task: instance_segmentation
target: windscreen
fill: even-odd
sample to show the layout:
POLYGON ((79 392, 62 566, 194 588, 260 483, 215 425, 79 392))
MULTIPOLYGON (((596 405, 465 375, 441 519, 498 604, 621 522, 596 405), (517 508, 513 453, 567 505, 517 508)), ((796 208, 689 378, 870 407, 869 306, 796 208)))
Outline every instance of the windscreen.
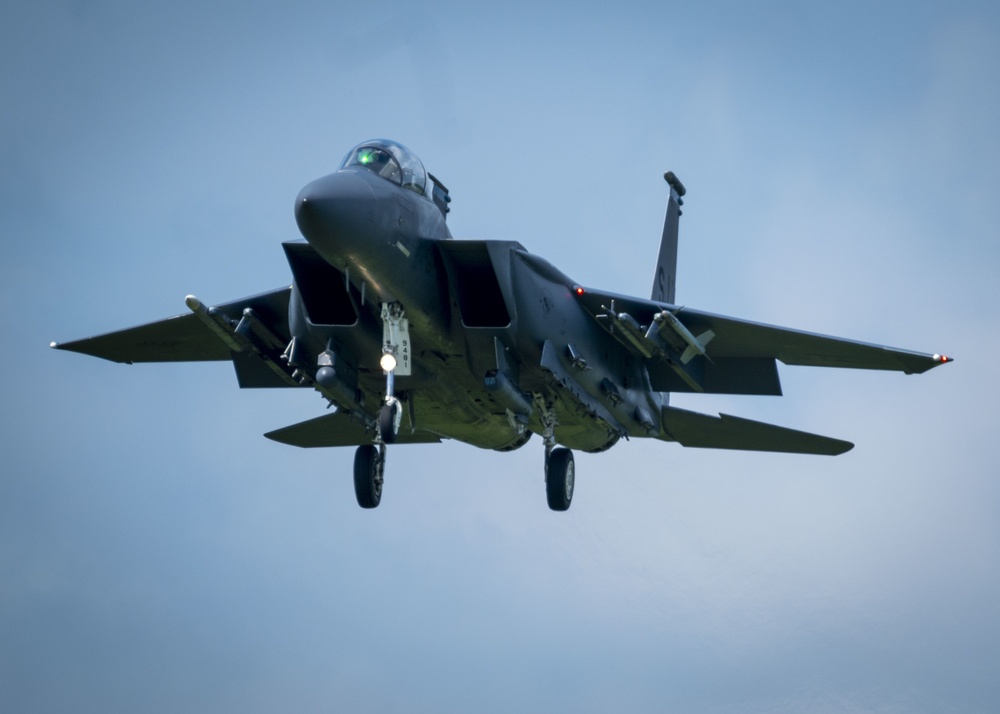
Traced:
POLYGON ((410 190, 423 195, 426 187, 426 173, 420 160, 409 149, 395 142, 380 139, 362 143, 350 151, 339 168, 361 167, 371 171, 382 177, 410 190))

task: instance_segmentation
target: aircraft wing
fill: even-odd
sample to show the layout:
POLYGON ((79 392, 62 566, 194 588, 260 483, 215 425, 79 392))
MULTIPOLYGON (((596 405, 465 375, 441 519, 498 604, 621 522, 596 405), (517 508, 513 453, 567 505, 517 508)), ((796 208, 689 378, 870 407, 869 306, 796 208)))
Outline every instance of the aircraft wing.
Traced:
MULTIPOLYGON (((53 348, 81 353, 121 363, 200 361, 220 361, 233 359, 232 346, 221 340, 200 315, 190 312, 162 320, 127 329, 64 343, 51 343, 53 348)), ((251 309, 260 320, 282 339, 288 340, 287 318, 290 287, 269 292, 219 305, 213 308, 232 320, 239 320, 247 308, 251 309)))
POLYGON ((735 360, 733 367, 740 361, 759 366, 762 360, 777 360, 787 365, 796 365, 900 371, 907 373, 921 373, 952 359, 947 357, 883 346, 728 317, 658 302, 586 289, 577 297, 595 317, 606 315, 614 303, 613 312, 626 312, 644 327, 650 325, 655 315, 665 310, 674 314, 691 336, 712 334, 704 344, 704 354, 711 361, 735 360))
POLYGON ((677 315, 693 333, 711 329, 717 337, 712 343, 712 353, 745 357, 773 357, 787 365, 792 365, 902 371, 907 374, 924 372, 943 363, 941 356, 873 344, 737 319, 681 308, 677 315))
MULTIPOLYGON (((266 433, 264 436, 280 443, 306 448, 321 447, 352 446, 372 443, 372 435, 359 423, 343 412, 335 412, 266 433)), ((406 428, 401 428, 394 443, 403 444, 426 443, 438 443, 442 440, 437 435, 424 431, 411 432, 406 428)))

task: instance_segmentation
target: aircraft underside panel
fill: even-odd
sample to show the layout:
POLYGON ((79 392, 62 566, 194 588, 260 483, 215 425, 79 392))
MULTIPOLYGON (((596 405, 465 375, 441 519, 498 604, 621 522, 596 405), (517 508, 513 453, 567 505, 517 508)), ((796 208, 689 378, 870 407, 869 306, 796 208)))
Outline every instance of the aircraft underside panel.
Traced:
MULTIPOLYGON (((427 431, 481 448, 504 451, 516 448, 524 443, 528 437, 518 432, 502 409, 491 403, 481 389, 481 381, 477 383, 470 379, 468 383, 462 384, 456 381, 446 385, 439 384, 415 391, 407 398, 412 398, 414 422, 417 429, 427 431)), ((405 416, 402 424, 405 431, 410 425, 405 416)))

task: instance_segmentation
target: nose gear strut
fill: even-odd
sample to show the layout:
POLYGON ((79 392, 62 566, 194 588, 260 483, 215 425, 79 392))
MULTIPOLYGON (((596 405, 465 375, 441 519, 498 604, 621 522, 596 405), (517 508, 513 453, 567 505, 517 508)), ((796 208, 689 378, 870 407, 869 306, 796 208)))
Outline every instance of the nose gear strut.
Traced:
POLYGON ((394 442, 399 431, 402 415, 402 406, 394 391, 395 375, 406 376, 411 375, 410 352, 411 348, 407 321, 402 305, 397 302, 381 304, 381 316, 383 323, 383 353, 380 363, 386 375, 386 390, 384 403, 380 410, 378 418, 378 437, 381 443, 388 444, 394 442))

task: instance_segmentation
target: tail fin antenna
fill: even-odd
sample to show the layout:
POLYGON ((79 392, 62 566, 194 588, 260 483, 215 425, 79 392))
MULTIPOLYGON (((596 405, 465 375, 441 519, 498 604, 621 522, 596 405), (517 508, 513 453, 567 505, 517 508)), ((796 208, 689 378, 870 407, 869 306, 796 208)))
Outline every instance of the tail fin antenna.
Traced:
POLYGON ((651 296, 652 300, 671 304, 675 303, 678 232, 679 217, 682 213, 681 208, 686 189, 673 172, 668 171, 663 177, 671 189, 665 214, 661 241, 651 296))

